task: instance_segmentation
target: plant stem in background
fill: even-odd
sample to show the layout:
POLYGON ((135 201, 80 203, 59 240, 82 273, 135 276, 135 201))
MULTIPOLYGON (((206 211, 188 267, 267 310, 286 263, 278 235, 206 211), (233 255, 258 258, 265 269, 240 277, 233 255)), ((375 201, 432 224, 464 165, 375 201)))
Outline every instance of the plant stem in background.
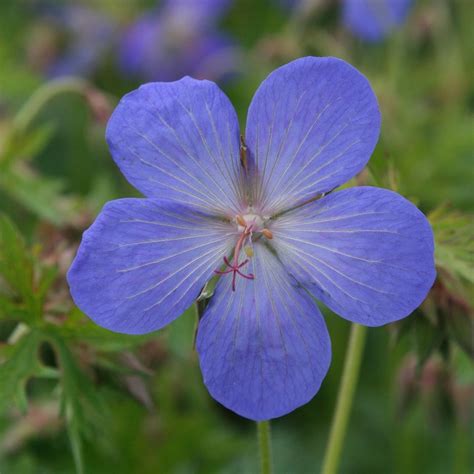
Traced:
POLYGON ((338 467, 342 448, 347 428, 360 367, 362 358, 366 332, 366 327, 356 324, 352 324, 349 342, 349 346, 346 354, 342 379, 340 384, 336 407, 334 414, 327 447, 323 463, 322 474, 336 474, 338 467))
POLYGON ((263 421, 257 422, 257 431, 259 448, 260 460, 260 470, 261 474, 272 474, 271 446, 270 423, 267 419, 267 421, 263 421))
POLYGON ((54 97, 63 93, 76 93, 84 95, 90 87, 89 83, 82 79, 75 77, 65 77, 60 79, 54 80, 46 83, 37 90, 22 107, 17 114, 14 120, 15 129, 19 132, 25 132, 30 124, 44 106, 47 103, 54 97))

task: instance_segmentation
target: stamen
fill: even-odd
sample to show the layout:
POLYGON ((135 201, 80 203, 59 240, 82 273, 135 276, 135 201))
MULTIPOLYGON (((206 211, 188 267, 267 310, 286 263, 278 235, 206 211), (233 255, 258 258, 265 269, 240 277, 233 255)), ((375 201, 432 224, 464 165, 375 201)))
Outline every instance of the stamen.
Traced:
POLYGON ((244 219, 241 215, 237 215, 236 218, 237 223, 241 226, 245 228, 247 225, 246 221, 244 219))

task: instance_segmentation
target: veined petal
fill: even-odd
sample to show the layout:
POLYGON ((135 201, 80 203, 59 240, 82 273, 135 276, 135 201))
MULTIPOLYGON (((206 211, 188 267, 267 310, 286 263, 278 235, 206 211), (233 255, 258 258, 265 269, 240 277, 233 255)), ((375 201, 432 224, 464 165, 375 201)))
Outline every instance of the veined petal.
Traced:
POLYGON ((109 122, 106 135, 112 156, 129 182, 148 197, 157 198, 164 196, 177 203, 196 208, 203 212, 229 215, 239 210, 242 199, 239 184, 241 178, 239 155, 239 128, 236 113, 225 94, 213 82, 201 81, 186 77, 179 81, 167 83, 149 83, 128 94, 120 101, 109 122))
POLYGON ((146 199, 121 199, 107 203, 94 223, 85 233, 76 257, 68 273, 68 281, 74 302, 97 324, 113 331, 132 334, 147 333, 161 328, 176 318, 196 299, 205 283, 221 263, 223 255, 227 254, 235 243, 235 233, 230 225, 189 208, 156 200, 146 199))
POLYGON ((225 406, 242 416, 255 420, 263 420, 282 416, 309 401, 317 392, 327 372, 331 359, 330 341, 325 323, 314 301, 285 271, 281 264, 267 248, 257 242, 254 257, 245 269, 255 275, 255 280, 238 279, 235 293, 231 288, 231 276, 224 276, 220 278, 214 295, 199 325, 197 345, 204 381, 212 396, 225 406))
POLYGON ((273 235, 272 243, 285 266, 301 284, 339 315, 351 321, 369 326, 378 326, 406 317, 422 303, 432 285, 435 277, 433 236, 431 228, 426 218, 415 206, 398 194, 387 190, 369 187, 360 187, 339 191, 288 213, 275 221, 271 228, 273 235))
POLYGON ((277 69, 264 80, 255 95, 249 109, 246 133, 246 140, 259 182, 254 200, 263 213, 270 215, 276 212, 290 208, 321 193, 329 191, 350 179, 363 168, 369 159, 379 136, 380 124, 380 115, 376 98, 366 78, 349 64, 339 59, 307 57, 292 62, 277 69))

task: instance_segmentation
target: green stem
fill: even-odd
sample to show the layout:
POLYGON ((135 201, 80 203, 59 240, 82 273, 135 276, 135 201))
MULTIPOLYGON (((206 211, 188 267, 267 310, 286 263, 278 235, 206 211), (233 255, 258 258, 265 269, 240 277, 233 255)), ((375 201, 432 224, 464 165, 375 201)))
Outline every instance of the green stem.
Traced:
POLYGON ((349 343, 345 358, 344 369, 339 389, 337 402, 323 464, 322 474, 336 474, 338 467, 341 453, 350 415, 354 395, 359 373, 365 340, 366 331, 366 327, 356 324, 352 324, 349 343))
POLYGON ((47 102, 57 95, 64 93, 78 93, 82 95, 88 90, 89 86, 88 82, 82 79, 75 77, 66 77, 48 82, 36 90, 29 99, 18 112, 14 119, 14 125, 16 130, 23 133, 47 102))
POLYGON ((261 421, 257 423, 257 431, 259 448, 260 456, 260 470, 261 474, 272 474, 271 446, 270 423, 269 421, 261 421))

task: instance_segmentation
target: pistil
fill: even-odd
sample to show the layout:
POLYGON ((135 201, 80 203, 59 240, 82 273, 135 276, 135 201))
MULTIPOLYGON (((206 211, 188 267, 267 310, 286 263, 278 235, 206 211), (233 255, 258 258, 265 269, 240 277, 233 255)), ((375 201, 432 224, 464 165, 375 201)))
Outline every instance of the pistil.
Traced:
POLYGON ((263 236, 268 239, 272 239, 273 235, 271 231, 263 227, 265 221, 260 216, 252 213, 244 215, 236 215, 235 220, 240 234, 234 250, 234 253, 232 263, 226 256, 222 257, 227 268, 223 270, 215 270, 215 274, 223 275, 232 273, 232 291, 236 291, 236 277, 239 275, 248 280, 252 280, 256 277, 252 273, 246 274, 241 271, 241 268, 248 263, 250 258, 253 256, 252 237, 254 232, 261 233, 257 238, 263 236), (247 258, 240 263, 239 260, 242 249, 243 249, 247 258), (248 239, 250 245, 244 245, 248 239))
POLYGON ((236 287, 236 278, 237 274, 247 279, 252 280, 254 279, 254 275, 252 273, 246 274, 242 273, 239 269, 249 262, 249 259, 245 259, 243 262, 239 263, 239 256, 243 245, 246 239, 251 236, 252 233, 253 223, 247 224, 241 216, 237 216, 236 219, 239 224, 245 227, 238 240, 234 252, 234 258, 232 264, 225 255, 223 258, 224 262, 229 269, 221 271, 219 270, 215 270, 216 274, 224 275, 232 272, 232 291, 235 291, 236 287))

